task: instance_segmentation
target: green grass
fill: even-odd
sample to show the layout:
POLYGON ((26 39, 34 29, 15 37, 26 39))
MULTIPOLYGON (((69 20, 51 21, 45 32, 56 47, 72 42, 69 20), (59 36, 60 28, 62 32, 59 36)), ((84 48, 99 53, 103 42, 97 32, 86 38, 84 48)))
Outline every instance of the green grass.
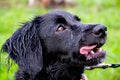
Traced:
MULTIPOLYGON (((64 10, 68 11, 79 16, 82 20, 83 23, 100 23, 106 25, 108 28, 108 32, 107 30, 108 35, 108 39, 106 43, 103 47, 106 50, 107 54, 106 60, 103 62, 108 63, 120 63, 120 45, 119 47, 120 41, 120 36, 119 38, 120 32, 120 17, 119 19, 120 11, 120 7, 119 5, 120 1, 116 0, 108 1, 110 0, 76 0, 76 7, 72 8, 65 8, 64 10)), ((25 22, 32 19, 34 16, 43 14, 49 11, 51 11, 50 10, 39 8, 41 7, 32 8, 28 8, 26 3, 28 2, 25 0, 18 1, 14 0, 7 0, 8 2, 9 4, 10 2, 11 7, 8 7, 0 6, 0 44, 0 48, 6 39, 10 37, 15 30, 21 26, 21 23, 25 22)), ((97 69, 89 71, 85 71, 86 75, 87 75, 89 80, 120 80, 119 71, 120 73, 120 68, 115 68, 117 69, 104 69, 106 70, 101 69, 97 69)), ((17 67, 18 66, 13 63, 13 64, 8 73, 8 67, 6 59, 7 55, 6 53, 2 53, 0 56, 1 56, 0 65, 0 80, 14 80, 14 74, 16 71, 17 67)))

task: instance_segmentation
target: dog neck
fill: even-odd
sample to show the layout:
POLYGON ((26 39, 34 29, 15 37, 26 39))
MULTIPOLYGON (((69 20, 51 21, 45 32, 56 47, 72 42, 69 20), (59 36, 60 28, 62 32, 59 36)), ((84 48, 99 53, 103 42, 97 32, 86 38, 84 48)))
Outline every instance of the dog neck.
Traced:
POLYGON ((46 69, 48 73, 52 79, 50 80, 80 80, 81 78, 81 76, 79 75, 81 75, 83 71, 83 67, 80 68, 79 66, 79 68, 74 66, 68 65, 70 64, 56 62, 56 63, 53 64, 47 67, 46 69))
POLYGON ((68 63, 64 63, 60 61, 59 62, 57 57, 53 57, 52 55, 52 58, 50 57, 52 59, 46 60, 45 59, 43 63, 46 63, 46 64, 44 64, 43 69, 40 73, 39 75, 42 75, 42 76, 39 76, 42 77, 43 76, 44 78, 47 78, 44 80, 80 80, 81 78, 81 74, 82 74, 84 70, 84 66, 79 67, 77 66, 73 66, 68 63), (45 75, 44 75, 41 74, 46 74, 48 77, 44 77, 45 75), (50 64, 48 65, 47 65, 48 62, 50 64))

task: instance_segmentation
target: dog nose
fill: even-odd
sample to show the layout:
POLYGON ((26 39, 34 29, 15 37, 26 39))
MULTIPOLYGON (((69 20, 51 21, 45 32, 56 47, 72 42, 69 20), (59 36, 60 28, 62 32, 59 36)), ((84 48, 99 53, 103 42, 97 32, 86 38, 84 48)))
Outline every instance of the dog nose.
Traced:
POLYGON ((99 25, 101 24, 97 25, 93 28, 93 34, 97 37, 101 37, 104 36, 102 37, 106 36, 106 35, 105 31, 106 33, 107 29, 104 25, 99 25))

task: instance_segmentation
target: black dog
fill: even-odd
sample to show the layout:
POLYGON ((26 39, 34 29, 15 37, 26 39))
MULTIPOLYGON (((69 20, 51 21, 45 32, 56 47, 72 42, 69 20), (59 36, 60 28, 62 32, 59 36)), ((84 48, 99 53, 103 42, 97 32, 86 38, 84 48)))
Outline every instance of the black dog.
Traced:
POLYGON ((84 71, 84 67, 87 66, 91 66, 96 65, 100 63, 104 60, 106 52, 100 49, 100 47, 105 43, 106 39, 106 28, 104 25, 96 24, 85 24, 81 23, 80 19, 76 16, 67 12, 60 10, 55 10, 49 13, 35 18, 31 21, 24 24, 22 28, 18 29, 6 42, 2 47, 4 51, 8 52, 9 56, 18 64, 19 68, 19 69, 16 74, 16 80, 79 80, 81 79, 81 75, 84 71))

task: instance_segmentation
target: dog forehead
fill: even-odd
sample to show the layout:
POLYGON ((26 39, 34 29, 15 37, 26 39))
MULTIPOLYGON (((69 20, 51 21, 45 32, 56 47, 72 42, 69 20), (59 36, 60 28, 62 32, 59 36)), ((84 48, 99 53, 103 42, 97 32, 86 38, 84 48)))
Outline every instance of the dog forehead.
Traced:
POLYGON ((52 17, 50 18, 57 17, 62 17, 66 19, 73 19, 74 17, 74 15, 66 11, 62 10, 54 10, 46 14, 46 15, 50 17, 48 18, 52 17))
POLYGON ((61 18, 66 20, 66 22, 70 24, 76 21, 76 15, 75 15, 63 10, 54 10, 50 12, 44 15, 43 14, 43 19, 48 22, 54 21, 61 18))

